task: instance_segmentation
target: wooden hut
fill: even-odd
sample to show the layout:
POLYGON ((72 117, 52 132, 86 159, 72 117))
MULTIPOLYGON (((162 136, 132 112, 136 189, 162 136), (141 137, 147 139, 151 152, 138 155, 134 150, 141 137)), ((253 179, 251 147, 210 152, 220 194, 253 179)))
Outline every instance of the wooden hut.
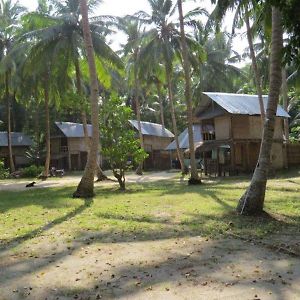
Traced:
MULTIPOLYGON (((60 169, 73 170, 83 170, 85 166, 87 161, 88 151, 88 146, 84 136, 83 125, 78 123, 66 122, 55 122, 56 127, 54 131, 51 136, 51 167, 55 167, 60 169)), ((92 135, 92 126, 88 124, 88 133, 90 139, 92 135)))
MULTIPOLYGON (((165 149, 170 143, 173 140, 174 136, 172 132, 165 128, 160 124, 148 122, 141 121, 141 126, 142 132, 145 151, 147 152, 149 156, 145 161, 145 169, 170 169, 170 162, 169 153, 165 149)), ((138 134, 138 122, 135 120, 129 120, 130 124, 138 134)))
MULTIPOLYGON (((12 153, 15 166, 17 168, 23 167, 28 165, 29 164, 29 160, 26 156, 26 151, 28 151, 32 144, 32 141, 29 136, 25 135, 24 133, 18 132, 12 132, 11 134, 12 148, 12 153)), ((8 139, 7 132, 0 132, 0 159, 4 160, 5 167, 7 168, 9 167, 8 148, 8 139)))
MULTIPOLYGON (((210 168, 219 174, 226 171, 234 173, 241 171, 246 172, 251 171, 255 168, 258 158, 262 134, 262 126, 259 103, 257 95, 252 95, 221 93, 210 93, 206 92, 195 116, 194 123, 201 125, 201 128, 203 140, 195 144, 197 152, 202 153, 202 157, 205 162, 206 169, 210 168)), ((279 104, 275 120, 275 129, 271 154, 271 161, 273 169, 280 169, 286 165, 286 153, 285 149, 283 124, 284 118, 290 117, 279 104)), ((266 109, 267 105, 268 96, 263 96, 264 106, 266 109)))

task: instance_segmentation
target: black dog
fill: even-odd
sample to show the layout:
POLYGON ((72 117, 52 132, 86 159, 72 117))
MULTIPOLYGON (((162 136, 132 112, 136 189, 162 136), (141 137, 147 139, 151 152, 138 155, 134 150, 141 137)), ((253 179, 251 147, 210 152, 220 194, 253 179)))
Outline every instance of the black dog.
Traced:
POLYGON ((35 187, 33 186, 37 183, 33 181, 33 182, 30 183, 26 185, 26 189, 28 187, 35 187))

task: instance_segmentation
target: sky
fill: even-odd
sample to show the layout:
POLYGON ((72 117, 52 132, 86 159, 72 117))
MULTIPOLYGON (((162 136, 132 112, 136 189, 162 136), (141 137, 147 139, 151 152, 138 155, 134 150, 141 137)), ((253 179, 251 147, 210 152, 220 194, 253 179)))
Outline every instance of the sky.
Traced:
MULTIPOLYGON (((147 0, 103 0, 103 3, 98 7, 94 13, 94 15, 103 15, 124 16, 128 14, 132 14, 140 10, 143 10, 150 13, 150 7, 147 0)), ((208 13, 212 11, 213 7, 210 0, 200 0, 196 1, 186 1, 183 5, 183 10, 187 11, 195 7, 200 6, 207 9, 208 13)), ((237 31, 238 35, 233 41, 233 49, 241 54, 247 46, 246 35, 241 31, 237 31)), ((115 50, 119 48, 119 44, 125 43, 125 36, 119 33, 111 37, 112 46, 115 50)), ((37 0, 19 0, 19 3, 25 6, 30 10, 35 10, 37 6, 37 0)), ((230 32, 232 24, 233 15, 230 11, 224 19, 223 28, 230 32)))

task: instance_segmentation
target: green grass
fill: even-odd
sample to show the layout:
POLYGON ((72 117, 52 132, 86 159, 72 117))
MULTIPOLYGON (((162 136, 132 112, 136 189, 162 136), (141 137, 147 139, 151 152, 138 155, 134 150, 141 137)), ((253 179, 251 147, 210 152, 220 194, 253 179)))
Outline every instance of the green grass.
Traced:
POLYGON ((212 236, 225 235, 229 232, 245 236, 258 237, 262 238, 273 233, 299 232, 300 224, 300 173, 297 169, 288 173, 282 173, 279 178, 269 181, 265 204, 265 208, 273 217, 267 218, 243 217, 236 214, 235 209, 238 200, 248 184, 247 178, 228 178, 221 180, 210 181, 200 186, 188 186, 178 180, 139 184, 130 184, 126 193, 116 191, 117 185, 101 187, 101 183, 96 189, 97 196, 92 200, 73 199, 70 197, 75 187, 40 189, 32 189, 21 192, 0 192, 0 244, 8 244, 15 241, 28 240, 39 235, 47 236, 51 239, 55 239, 54 233, 58 233, 68 241, 87 238, 96 239, 100 241, 118 242, 134 240, 150 240, 181 236, 189 236, 193 235, 212 236))

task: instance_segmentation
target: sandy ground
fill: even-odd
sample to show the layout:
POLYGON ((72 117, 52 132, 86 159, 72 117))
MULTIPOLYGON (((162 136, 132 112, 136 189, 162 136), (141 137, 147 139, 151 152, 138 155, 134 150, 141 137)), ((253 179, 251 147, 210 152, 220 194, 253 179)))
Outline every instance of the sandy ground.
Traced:
POLYGON ((280 300, 289 299, 300 299, 300 260, 281 253, 274 252, 266 248, 236 239, 228 239, 212 240, 199 237, 191 237, 148 241, 110 242, 104 243, 97 242, 97 235, 83 237, 68 245, 62 242, 50 243, 47 238, 40 237, 30 242, 31 247, 26 242, 15 250, 7 249, 0 252, 0 299, 147 299, 276 299, 280 300))
MULTIPOLYGON (((234 238, 210 239, 194 236, 166 239, 159 237, 155 240, 136 240, 135 237, 124 239, 120 234, 106 238, 101 237, 101 232, 83 232, 66 243, 66 238, 55 226, 30 239, 0 247, 0 300, 41 299, 53 300, 68 299, 142 299, 238 299, 266 299, 287 300, 300 299, 300 258, 278 252, 265 246, 234 238)), ((177 173, 160 172, 143 176, 129 175, 127 181, 142 182, 169 179, 177 173)), ((63 186, 76 184, 81 177, 67 177, 38 183, 37 187, 63 186)), ((27 181, 8 181, 0 185, 2 190, 23 190, 27 181)))
MULTIPOLYGON (((70 186, 78 184, 80 180, 81 176, 68 176, 68 175, 61 178, 49 178, 48 180, 44 181, 33 179, 4 180, 0 181, 0 191, 19 191, 26 190, 26 184, 36 180, 35 188, 59 187, 64 186, 70 186)), ((163 171, 162 172, 144 173, 146 174, 141 176, 131 173, 126 176, 126 182, 137 183, 150 182, 163 180, 167 180, 175 177, 179 173, 175 172, 171 172, 163 171)), ((113 181, 104 181, 96 184, 102 185, 113 184, 113 181)), ((115 178, 108 173, 107 175, 113 179, 115 178)))

